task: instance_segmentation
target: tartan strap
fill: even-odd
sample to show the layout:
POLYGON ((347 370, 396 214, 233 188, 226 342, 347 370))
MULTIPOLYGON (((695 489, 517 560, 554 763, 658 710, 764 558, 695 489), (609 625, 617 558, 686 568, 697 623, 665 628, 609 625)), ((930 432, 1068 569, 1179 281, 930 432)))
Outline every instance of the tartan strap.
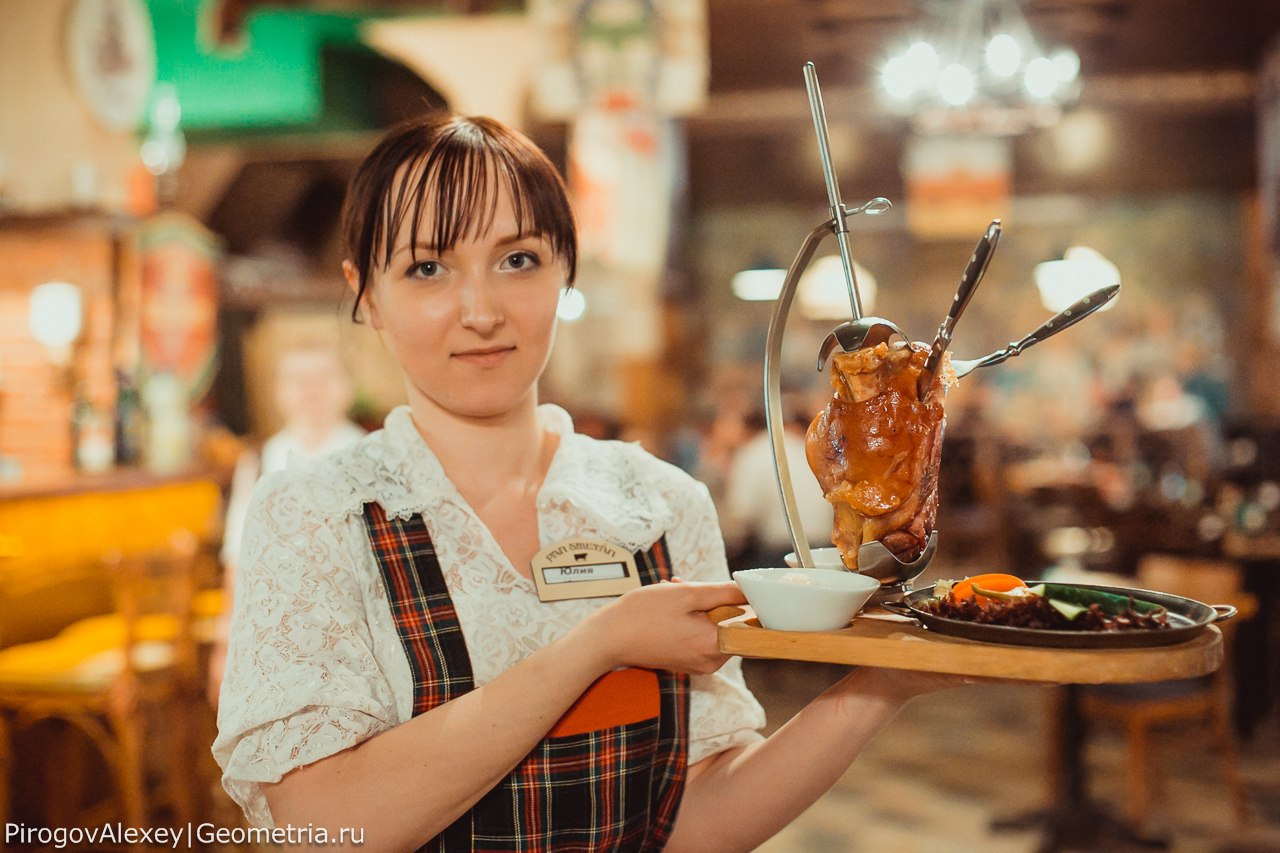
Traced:
MULTIPOLYGON (((450 853, 457 852, 660 850, 669 836, 682 794, 687 768, 688 676, 659 670, 659 714, 654 718, 601 730, 558 737, 549 735, 471 810, 421 849, 450 853)), ((420 514, 407 519, 389 519, 380 504, 370 503, 363 508, 368 535, 387 590, 392 619, 407 655, 413 679, 413 712, 415 716, 474 689, 473 673, 463 633, 424 519, 420 514)), ((671 578, 670 556, 665 536, 634 557, 643 585, 671 578)))

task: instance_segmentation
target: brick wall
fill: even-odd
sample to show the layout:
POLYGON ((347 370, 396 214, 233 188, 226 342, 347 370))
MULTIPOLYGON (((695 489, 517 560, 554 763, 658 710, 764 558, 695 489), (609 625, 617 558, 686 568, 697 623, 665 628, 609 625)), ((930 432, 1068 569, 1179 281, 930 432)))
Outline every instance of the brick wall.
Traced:
POLYGON ((54 366, 44 348, 31 337, 27 322, 29 293, 41 282, 53 280, 69 281, 81 287, 85 309, 84 327, 73 357, 73 370, 94 405, 109 413, 114 403, 112 340, 113 318, 113 224, 105 219, 59 219, 51 221, 0 222, 0 457, 19 462, 22 483, 55 479, 72 471, 71 392, 65 373, 54 366))

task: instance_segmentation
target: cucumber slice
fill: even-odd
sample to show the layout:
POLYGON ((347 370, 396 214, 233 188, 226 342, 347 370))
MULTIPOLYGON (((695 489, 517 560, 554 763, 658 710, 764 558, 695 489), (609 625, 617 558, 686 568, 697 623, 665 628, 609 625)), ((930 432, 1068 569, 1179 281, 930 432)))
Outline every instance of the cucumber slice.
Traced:
MULTIPOLYGON (((1109 616, 1129 612, 1130 600, 1128 596, 1098 590, 1086 589, 1069 585, 1046 583, 1046 596, 1053 600, 1060 600, 1071 604, 1085 607, 1097 603, 1109 616)), ((1133 611, 1142 614, 1154 614, 1163 610, 1162 606, 1149 602, 1133 600, 1133 611)))
POLYGON ((1085 612, 1087 608, 1054 598, 1048 598, 1050 606, 1051 606, 1068 620, 1073 620, 1081 613, 1085 612))

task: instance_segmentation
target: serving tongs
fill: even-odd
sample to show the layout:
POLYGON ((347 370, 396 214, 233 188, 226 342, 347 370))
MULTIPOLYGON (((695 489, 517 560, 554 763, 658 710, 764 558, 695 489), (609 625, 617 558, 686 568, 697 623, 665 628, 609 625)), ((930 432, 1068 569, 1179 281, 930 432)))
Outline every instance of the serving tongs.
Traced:
POLYGON ((1027 348, 1043 341, 1079 322, 1100 309, 1120 292, 1120 284, 1116 283, 1093 291, 1051 317, 1023 338, 980 358, 968 360, 952 360, 951 365, 958 379, 977 369, 1001 363, 1019 354, 1027 348))
MULTIPOLYGON (((824 343, 824 358, 838 346, 847 351, 886 342, 896 334, 910 345, 910 339, 895 323, 878 317, 864 317, 848 243, 847 217, 861 213, 877 215, 892 207, 887 199, 878 197, 851 209, 842 202, 831 159, 827 124, 814 64, 806 62, 804 72, 832 216, 809 233, 788 270, 769 325, 765 357, 765 386, 766 422, 772 441, 775 471, 798 566, 812 569, 815 564, 800 517, 784 446, 784 420, 781 405, 781 349, 786 320, 802 274, 809 265, 820 242, 830 233, 836 236, 853 320, 841 324, 828 337, 830 344, 824 343)), ((924 571, 936 550, 936 533, 932 533, 921 556, 911 562, 903 563, 880 542, 865 543, 859 550, 859 572, 880 579, 883 588, 904 584, 924 571)))
POLYGON ((943 356, 951 344, 956 323, 974 294, 988 267, 1001 233, 1001 221, 997 219, 992 222, 978 243, 966 266, 962 278, 944 319, 938 329, 923 367, 917 381, 917 398, 923 400, 942 362, 943 356))

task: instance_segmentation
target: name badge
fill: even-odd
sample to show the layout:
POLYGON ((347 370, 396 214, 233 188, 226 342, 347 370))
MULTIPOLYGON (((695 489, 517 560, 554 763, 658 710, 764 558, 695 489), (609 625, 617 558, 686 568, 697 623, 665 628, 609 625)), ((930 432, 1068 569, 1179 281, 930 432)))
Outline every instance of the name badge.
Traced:
POLYGON ((580 539, 555 543, 539 551, 532 560, 532 574, 539 598, 544 602, 577 599, 618 596, 641 585, 633 555, 625 550, 608 542, 580 539))

